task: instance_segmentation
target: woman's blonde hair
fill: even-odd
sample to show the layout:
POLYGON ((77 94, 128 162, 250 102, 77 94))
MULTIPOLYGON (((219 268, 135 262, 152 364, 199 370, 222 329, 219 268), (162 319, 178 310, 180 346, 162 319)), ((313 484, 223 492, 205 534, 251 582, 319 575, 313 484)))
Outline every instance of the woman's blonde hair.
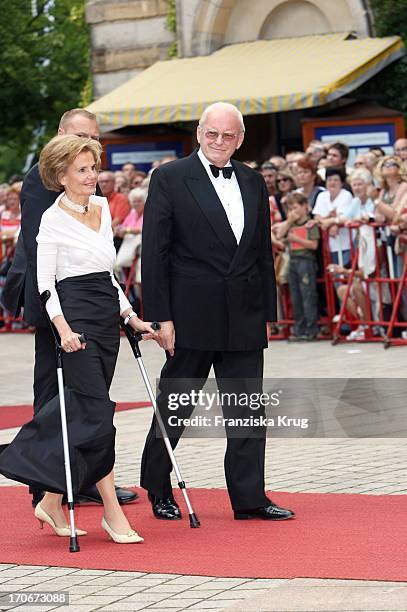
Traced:
POLYGON ((387 155, 380 158, 375 168, 374 173, 375 177, 380 182, 380 186, 383 190, 388 188, 387 182, 382 172, 383 165, 388 161, 394 161, 398 165, 399 169, 399 174, 402 181, 407 181, 407 168, 401 159, 401 158, 395 155, 387 155))
POLYGON ((88 152, 92 153, 95 163, 96 169, 99 170, 101 162, 101 156, 102 148, 99 142, 93 139, 80 137, 75 135, 57 135, 42 149, 39 160, 39 172, 43 183, 46 188, 53 191, 60 191, 63 187, 60 181, 62 177, 66 172, 68 168, 74 161, 81 152, 88 152))

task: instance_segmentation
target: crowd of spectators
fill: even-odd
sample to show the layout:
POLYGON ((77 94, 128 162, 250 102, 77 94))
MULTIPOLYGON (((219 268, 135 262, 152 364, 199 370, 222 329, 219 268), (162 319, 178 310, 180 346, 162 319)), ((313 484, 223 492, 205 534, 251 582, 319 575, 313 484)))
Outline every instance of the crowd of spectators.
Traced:
MULTIPOLYGON (((407 139, 396 140, 392 154, 387 154, 377 146, 355 156, 352 166, 348 162, 349 150, 343 142, 325 143, 315 140, 311 141, 305 151, 288 151, 285 156, 275 155, 259 164, 253 160, 245 162, 263 175, 269 197, 271 232, 279 294, 279 320, 294 319, 289 339, 293 341, 312 341, 325 333, 318 321, 328 313, 323 279, 330 278, 335 291, 336 317, 346 295, 346 312, 355 320, 377 320, 388 315, 392 299, 389 284, 370 281, 376 277, 401 278, 404 267, 404 254, 407 249, 407 139), (347 287, 356 247, 359 247, 356 270, 352 274, 350 291, 347 287)), ((103 195, 108 199, 112 220, 112 228, 117 255, 115 273, 125 284, 131 272, 130 298, 140 312, 141 257, 143 214, 151 174, 157 166, 173 160, 173 156, 155 161, 147 174, 129 161, 119 170, 102 170, 99 176, 99 185, 103 195)), ((20 227, 20 194, 23 177, 13 175, 8 182, 0 185, 0 233, 2 248, 0 263, 0 290, 9 266, 20 227)), ((368 326, 362 323, 349 332, 348 339, 364 339, 368 326)), ((407 322, 407 299, 404 291, 400 312, 401 318, 407 322)), ((380 335, 384 330, 378 325, 372 329, 380 335)))
MULTIPOLYGON (((273 156, 258 167, 263 175, 269 195, 272 240, 276 263, 276 272, 279 289, 279 320, 293 318, 295 322, 289 340, 294 341, 311 341, 323 336, 324 331, 317 327, 316 320, 328 314, 323 285, 318 284, 317 278, 331 281, 334 289, 336 310, 333 319, 337 319, 340 307, 346 295, 345 311, 351 321, 388 319, 392 300, 390 285, 371 280, 379 277, 397 279, 403 274, 407 241, 407 139, 396 140, 391 155, 376 146, 356 156, 352 165, 348 163, 349 151, 347 145, 339 142, 325 144, 319 141, 311 141, 305 152, 295 151, 288 152, 285 157, 273 156), (353 258, 357 257, 356 268, 352 273, 351 288, 347 291, 353 258), (291 309, 287 308, 287 289, 289 290, 291 309), (306 199, 307 211, 303 208, 306 199)), ((365 339, 370 328, 362 322, 354 329, 348 328, 348 339, 365 339)), ((407 322, 407 291, 403 290, 399 319, 407 322)), ((379 325, 371 327, 373 333, 383 335, 385 329, 379 325)))

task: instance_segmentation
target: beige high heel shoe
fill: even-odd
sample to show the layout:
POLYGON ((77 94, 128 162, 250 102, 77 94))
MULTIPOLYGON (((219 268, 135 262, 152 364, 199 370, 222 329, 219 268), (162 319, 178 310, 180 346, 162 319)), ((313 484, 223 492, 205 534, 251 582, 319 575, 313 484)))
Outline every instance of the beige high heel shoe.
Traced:
MULTIPOLYGON (((43 524, 46 523, 53 529, 56 535, 63 537, 70 537, 71 531, 68 526, 62 527, 57 527, 52 517, 41 507, 39 502, 35 508, 34 516, 38 519, 40 524, 40 528, 43 529, 43 524)), ((80 529, 76 529, 76 535, 79 536, 87 535, 86 531, 80 529)))
POLYGON ((114 531, 108 524, 103 516, 101 524, 102 527, 108 534, 114 542, 122 544, 133 543, 139 543, 145 540, 140 536, 139 536, 137 532, 131 529, 127 534, 120 534, 114 531))

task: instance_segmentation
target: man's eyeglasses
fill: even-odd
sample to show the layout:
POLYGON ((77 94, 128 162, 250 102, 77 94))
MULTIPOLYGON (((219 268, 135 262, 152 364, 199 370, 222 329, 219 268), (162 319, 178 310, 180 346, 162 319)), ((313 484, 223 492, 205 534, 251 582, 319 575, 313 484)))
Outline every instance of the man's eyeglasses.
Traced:
POLYGON ((395 149, 395 151, 396 153, 403 152, 407 151, 407 146, 403 147, 400 147, 395 149))
POLYGON ((215 130, 207 130, 203 132, 206 138, 211 141, 216 141, 219 137, 220 136, 223 141, 226 142, 230 143, 234 141, 238 135, 240 133, 236 133, 228 132, 220 133, 215 130))

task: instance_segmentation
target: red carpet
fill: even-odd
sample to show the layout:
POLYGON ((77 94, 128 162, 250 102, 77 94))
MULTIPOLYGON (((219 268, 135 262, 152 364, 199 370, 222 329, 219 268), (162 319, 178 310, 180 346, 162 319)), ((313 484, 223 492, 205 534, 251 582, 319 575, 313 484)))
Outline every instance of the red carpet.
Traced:
POLYGON ((273 493, 273 499, 284 506, 293 508, 297 514, 297 520, 270 523, 263 521, 233 521, 226 492, 215 489, 191 489, 191 498, 202 525, 200 529, 190 530, 188 519, 170 523, 153 519, 144 491, 139 502, 126 507, 126 512, 130 520, 145 539, 144 544, 130 545, 118 545, 108 540, 100 526, 102 507, 80 507, 77 512, 79 526, 88 530, 90 535, 80 538, 81 552, 73 554, 68 552, 66 539, 55 537, 47 526, 39 531, 25 487, 1 487, 0 492, 0 523, 2 527, 0 539, 0 562, 22 564, 78 567, 83 568, 205 575, 224 577, 292 578, 297 577, 407 581, 407 496, 378 496, 339 494, 273 493))
MULTIPOLYGON (((0 429, 7 429, 16 427, 20 427, 31 419, 33 414, 33 409, 32 405, 17 405, 13 406, 0 406, 0 429)), ((151 406, 151 402, 146 401, 142 402, 119 402, 116 406, 116 411, 123 411, 142 407, 151 406)))

